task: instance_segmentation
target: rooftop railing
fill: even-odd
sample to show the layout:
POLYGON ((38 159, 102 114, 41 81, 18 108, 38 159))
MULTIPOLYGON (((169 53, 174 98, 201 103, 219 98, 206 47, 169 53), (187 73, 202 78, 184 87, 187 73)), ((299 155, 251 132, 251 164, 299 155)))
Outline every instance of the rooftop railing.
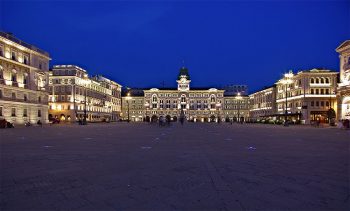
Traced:
POLYGON ((33 50, 46 56, 49 57, 49 53, 36 47, 33 45, 27 43, 15 37, 11 34, 4 32, 0 31, 0 36, 1 36, 16 43, 21 45, 29 49, 33 50))

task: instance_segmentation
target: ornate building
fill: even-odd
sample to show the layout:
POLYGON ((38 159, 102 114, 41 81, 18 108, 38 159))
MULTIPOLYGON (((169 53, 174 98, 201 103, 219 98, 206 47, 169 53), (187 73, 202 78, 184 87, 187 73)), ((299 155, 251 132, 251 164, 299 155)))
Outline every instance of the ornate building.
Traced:
POLYGON ((339 55, 340 61, 340 82, 338 85, 337 91, 338 107, 337 109, 338 113, 338 119, 350 119, 350 40, 348 40, 344 42, 335 50, 341 55, 339 55))
POLYGON ((48 73, 50 57, 48 53, 32 45, 26 43, 13 36, 12 34, 0 32, 0 119, 5 119, 10 122, 18 124, 23 124, 27 122, 35 123, 39 120, 43 123, 48 122, 48 96, 47 89, 48 73))
POLYGON ((106 121, 115 121, 119 119, 121 108, 121 85, 102 76, 89 77, 87 71, 75 65, 55 65, 50 73, 49 80, 49 90, 50 94, 49 99, 49 114, 51 118, 58 118, 62 121, 76 121, 79 119, 83 120, 85 114, 87 121, 91 122, 106 121))
POLYGON ((276 85, 272 85, 274 86, 267 87, 250 95, 249 94, 250 104, 250 112, 249 117, 251 121, 258 121, 265 118, 270 117, 276 113, 276 85))
POLYGON ((277 114, 284 117, 287 109, 287 115, 289 120, 295 121, 299 120, 307 124, 314 120, 318 120, 321 122, 329 122, 327 113, 329 109, 337 107, 336 97, 337 79, 337 72, 321 69, 311 69, 313 70, 299 71, 296 75, 291 72, 285 74, 285 76, 276 83, 277 95, 276 101, 277 105, 277 114))
POLYGON ((191 82, 187 67, 181 67, 177 80, 177 88, 157 88, 145 89, 141 95, 133 96, 133 92, 129 92, 129 95, 127 96, 128 91, 123 98, 123 119, 125 120, 129 118, 132 121, 155 121, 162 116, 176 122, 182 111, 188 121, 199 122, 211 122, 224 121, 230 119, 239 120, 237 119, 245 120, 248 115, 248 96, 238 96, 234 95, 224 96, 224 90, 213 88, 192 88, 190 85, 191 82), (127 107, 129 107, 129 117, 127 111, 127 107))

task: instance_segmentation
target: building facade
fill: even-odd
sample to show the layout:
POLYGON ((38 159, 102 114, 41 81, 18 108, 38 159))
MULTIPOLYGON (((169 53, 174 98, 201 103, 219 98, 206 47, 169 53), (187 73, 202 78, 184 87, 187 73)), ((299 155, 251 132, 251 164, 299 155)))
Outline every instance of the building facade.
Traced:
POLYGON ((48 53, 32 45, 26 43, 13 36, 12 34, 0 32, 0 118, 16 124, 23 124, 27 122, 36 123, 40 120, 43 124, 48 122, 48 97, 47 88, 48 74, 50 57, 48 53))
POLYGON ((350 40, 348 40, 344 42, 335 50, 339 53, 340 63, 340 73, 339 77, 340 79, 340 83, 338 84, 337 93, 337 100, 338 106, 337 110, 339 120, 350 119, 350 40))
POLYGON ((124 121, 129 120, 129 121, 138 122, 145 121, 144 110, 144 96, 142 91, 142 94, 137 93, 132 90, 129 90, 122 98, 122 117, 121 117, 124 121))
POLYGON ((321 69, 311 69, 313 70, 299 71, 296 75, 291 72, 285 74, 285 76, 276 83, 277 95, 276 93, 277 115, 284 119, 286 111, 289 120, 294 121, 299 121, 308 124, 312 121, 320 121, 321 123, 325 123, 329 121, 327 112, 331 109, 337 108, 336 94, 337 82, 337 72, 321 69))
POLYGON ((249 118, 249 113, 250 103, 249 96, 245 95, 241 95, 239 91, 237 94, 233 95, 224 95, 224 104, 223 111, 226 123, 231 121, 236 122, 244 122, 248 120, 249 118))
POLYGON ((139 91, 136 93, 134 92, 138 90, 129 90, 123 95, 122 112, 124 120, 137 121, 156 121, 161 117, 167 118, 173 121, 177 121, 182 113, 188 121, 199 122, 210 122, 227 121, 232 120, 237 122, 239 118, 243 121, 248 118, 249 113, 248 106, 249 103, 248 96, 234 95, 224 95, 225 90, 213 88, 192 88, 190 85, 191 82, 187 67, 181 67, 177 80, 177 88, 158 88, 144 89, 142 93, 139 91))
POLYGON ((91 122, 110 121, 115 121, 119 119, 121 108, 121 86, 117 83, 101 76, 89 77, 87 71, 75 65, 55 65, 49 75, 49 117, 58 119, 69 122, 73 121, 83 120, 85 115, 87 121, 91 122))
POLYGON ((249 114, 250 121, 259 121, 262 119, 269 118, 276 113, 276 85, 272 85, 274 86, 267 87, 250 95, 249 96, 250 103, 249 114))

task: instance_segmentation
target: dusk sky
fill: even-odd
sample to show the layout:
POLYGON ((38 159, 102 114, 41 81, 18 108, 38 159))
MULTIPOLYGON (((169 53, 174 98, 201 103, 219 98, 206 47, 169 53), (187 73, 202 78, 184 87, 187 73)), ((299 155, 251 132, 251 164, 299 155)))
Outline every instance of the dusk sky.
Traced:
POLYGON ((249 2, 229 1, 105 1, 5 1, 1 0, 0 5, 0 27, 2 31, 11 32, 17 37, 50 53, 52 60, 50 64, 74 64, 82 67, 92 74, 102 74, 125 86, 134 87, 160 87, 163 80, 166 87, 175 86, 175 81, 183 60, 188 68, 192 81, 191 85, 199 87, 218 86, 229 84, 246 84, 253 91, 274 83, 285 72, 291 69, 295 71, 321 67, 339 71, 339 59, 335 49, 344 41, 350 38, 350 1, 253 1, 249 2))

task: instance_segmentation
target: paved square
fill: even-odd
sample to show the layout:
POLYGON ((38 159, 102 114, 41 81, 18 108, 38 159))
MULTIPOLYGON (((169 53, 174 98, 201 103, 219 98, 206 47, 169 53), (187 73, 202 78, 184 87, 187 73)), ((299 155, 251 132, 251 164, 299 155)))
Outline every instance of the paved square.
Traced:
POLYGON ((268 125, 239 125, 200 123, 188 123, 183 126, 175 124, 170 127, 161 127, 144 123, 113 123, 109 124, 91 124, 86 126, 70 125, 60 125, 0 130, 1 170, 0 210, 140 210, 148 209, 157 210, 344 210, 350 210, 349 175, 349 149, 350 135, 348 131, 331 128, 313 128, 306 126, 287 127, 268 125))

